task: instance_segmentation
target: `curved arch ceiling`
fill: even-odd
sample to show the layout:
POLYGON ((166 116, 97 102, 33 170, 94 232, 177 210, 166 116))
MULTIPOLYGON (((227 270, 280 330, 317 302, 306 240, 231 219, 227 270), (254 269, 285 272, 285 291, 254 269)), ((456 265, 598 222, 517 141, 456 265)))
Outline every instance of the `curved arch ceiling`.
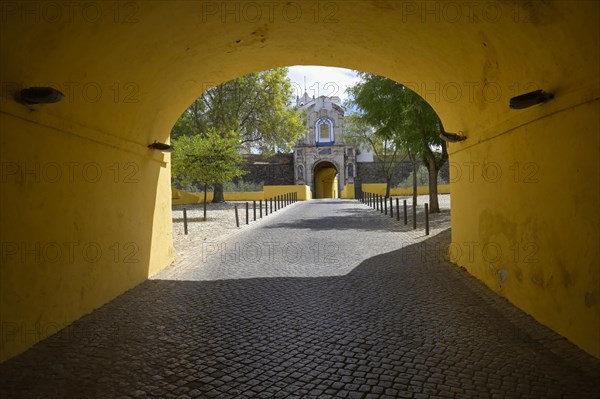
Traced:
MULTIPOLYGON (((14 83, 16 87, 54 84, 67 95, 67 100, 48 108, 48 112, 65 119, 140 143, 163 140, 182 111, 206 88, 244 74, 279 66, 302 64, 345 67, 377 73, 403 83, 416 90, 432 104, 450 131, 464 131, 468 136, 485 131, 492 135, 504 129, 500 125, 513 115, 508 106, 509 97, 537 88, 561 93, 574 92, 586 86, 598 63, 598 52, 579 52, 572 43, 589 43, 590 48, 598 44, 597 6, 590 2, 581 7, 568 7, 568 3, 549 2, 541 3, 503 2, 471 3, 369 1, 269 3, 245 2, 170 2, 133 2, 119 5, 99 3, 92 9, 76 6, 56 12, 43 2, 33 6, 18 5, 3 9, 2 62, 2 81, 14 83)), ((11 96, 16 89, 10 86, 3 96, 11 96)))

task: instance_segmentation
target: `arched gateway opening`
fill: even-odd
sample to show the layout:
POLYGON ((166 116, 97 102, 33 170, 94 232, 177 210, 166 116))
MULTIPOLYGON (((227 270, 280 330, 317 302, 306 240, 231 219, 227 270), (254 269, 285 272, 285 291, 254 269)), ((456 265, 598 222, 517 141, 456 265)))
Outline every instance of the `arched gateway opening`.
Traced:
MULTIPOLYGON (((456 263, 533 317, 596 356, 600 356, 599 249, 589 244, 600 240, 599 213, 585 204, 599 203, 599 45, 599 2, 489 2, 473 7, 471 2, 306 1, 290 3, 224 2, 96 2, 94 16, 80 7, 47 8, 44 2, 2 2, 0 32, 0 114, 2 174, 0 197, 2 256, 0 264, 0 312, 4 326, 14 326, 16 333, 5 334, 0 349, 0 362, 21 352, 52 333, 50 326, 65 326, 145 280, 172 263, 170 155, 147 147, 155 141, 168 142, 170 129, 183 111, 203 90, 238 76, 278 66, 303 64, 346 67, 377 73, 405 84, 430 102, 451 134, 463 132, 467 139, 449 145, 452 200, 452 240, 462 252, 456 263), (52 104, 24 105, 14 99, 22 88, 50 85, 65 93, 65 100, 52 104), (540 89, 554 94, 554 100, 524 109, 510 108, 510 98, 540 89), (62 258, 43 251, 55 248, 60 242, 62 258), (93 259, 84 249, 101 248, 93 259), (484 251, 493 247, 500 256, 484 251)), ((319 139, 327 140, 328 122, 319 123, 319 139)))
POLYGON ((331 198, 337 198, 339 194, 338 185, 338 171, 336 167, 333 163, 326 161, 322 161, 317 164, 314 169, 314 199, 331 198))

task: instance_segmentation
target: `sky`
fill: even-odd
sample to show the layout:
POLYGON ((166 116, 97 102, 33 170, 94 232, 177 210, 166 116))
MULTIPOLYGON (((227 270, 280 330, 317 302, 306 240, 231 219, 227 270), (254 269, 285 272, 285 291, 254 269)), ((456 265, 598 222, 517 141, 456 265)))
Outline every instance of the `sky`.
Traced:
POLYGON ((288 76, 299 97, 304 94, 304 77, 306 77, 306 90, 309 95, 317 97, 321 95, 340 97, 343 102, 349 97, 345 91, 347 87, 351 86, 358 82, 359 78, 353 70, 341 68, 316 66, 290 66, 288 76))

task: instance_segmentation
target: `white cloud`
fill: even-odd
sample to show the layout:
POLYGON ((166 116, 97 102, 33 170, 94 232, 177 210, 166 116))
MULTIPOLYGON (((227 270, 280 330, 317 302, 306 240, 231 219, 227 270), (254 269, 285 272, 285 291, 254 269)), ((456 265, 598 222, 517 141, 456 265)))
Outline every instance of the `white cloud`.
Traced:
POLYGON ((345 91, 347 88, 356 84, 360 80, 354 71, 342 68, 315 66, 290 66, 288 76, 295 89, 298 96, 303 95, 305 87, 304 82, 306 76, 306 90, 309 95, 317 97, 321 95, 330 96, 338 96, 344 101, 349 97, 345 91))

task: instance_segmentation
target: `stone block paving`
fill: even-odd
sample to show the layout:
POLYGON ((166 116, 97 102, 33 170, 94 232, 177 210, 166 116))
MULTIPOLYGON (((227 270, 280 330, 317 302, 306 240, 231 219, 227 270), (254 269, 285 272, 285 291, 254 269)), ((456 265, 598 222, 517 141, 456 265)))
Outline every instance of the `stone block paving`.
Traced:
MULTIPOLYGON (((340 267, 337 272, 318 277, 277 276, 282 268, 272 264, 266 277, 228 277, 226 268, 215 274, 197 271, 223 263, 200 263, 196 269, 185 265, 184 271, 166 270, 163 279, 148 280, 19 356, 0 365, 0 398, 405 398, 596 398, 600 390, 599 362, 522 313, 459 268, 436 256, 423 256, 426 250, 447 244, 451 236, 447 229, 429 239, 388 251, 385 247, 352 268, 340 267), (166 279, 170 272, 179 279, 166 279)), ((353 215, 346 237, 356 247, 377 246, 366 236, 397 234, 391 224, 359 203, 347 201, 312 202, 294 205, 270 222, 226 239, 243 240, 247 235, 294 234, 299 237, 324 231, 337 232, 335 215, 353 215), (286 224, 299 212, 312 221, 316 207, 329 208, 330 218, 324 218, 322 227, 314 220, 297 229, 286 224)))

